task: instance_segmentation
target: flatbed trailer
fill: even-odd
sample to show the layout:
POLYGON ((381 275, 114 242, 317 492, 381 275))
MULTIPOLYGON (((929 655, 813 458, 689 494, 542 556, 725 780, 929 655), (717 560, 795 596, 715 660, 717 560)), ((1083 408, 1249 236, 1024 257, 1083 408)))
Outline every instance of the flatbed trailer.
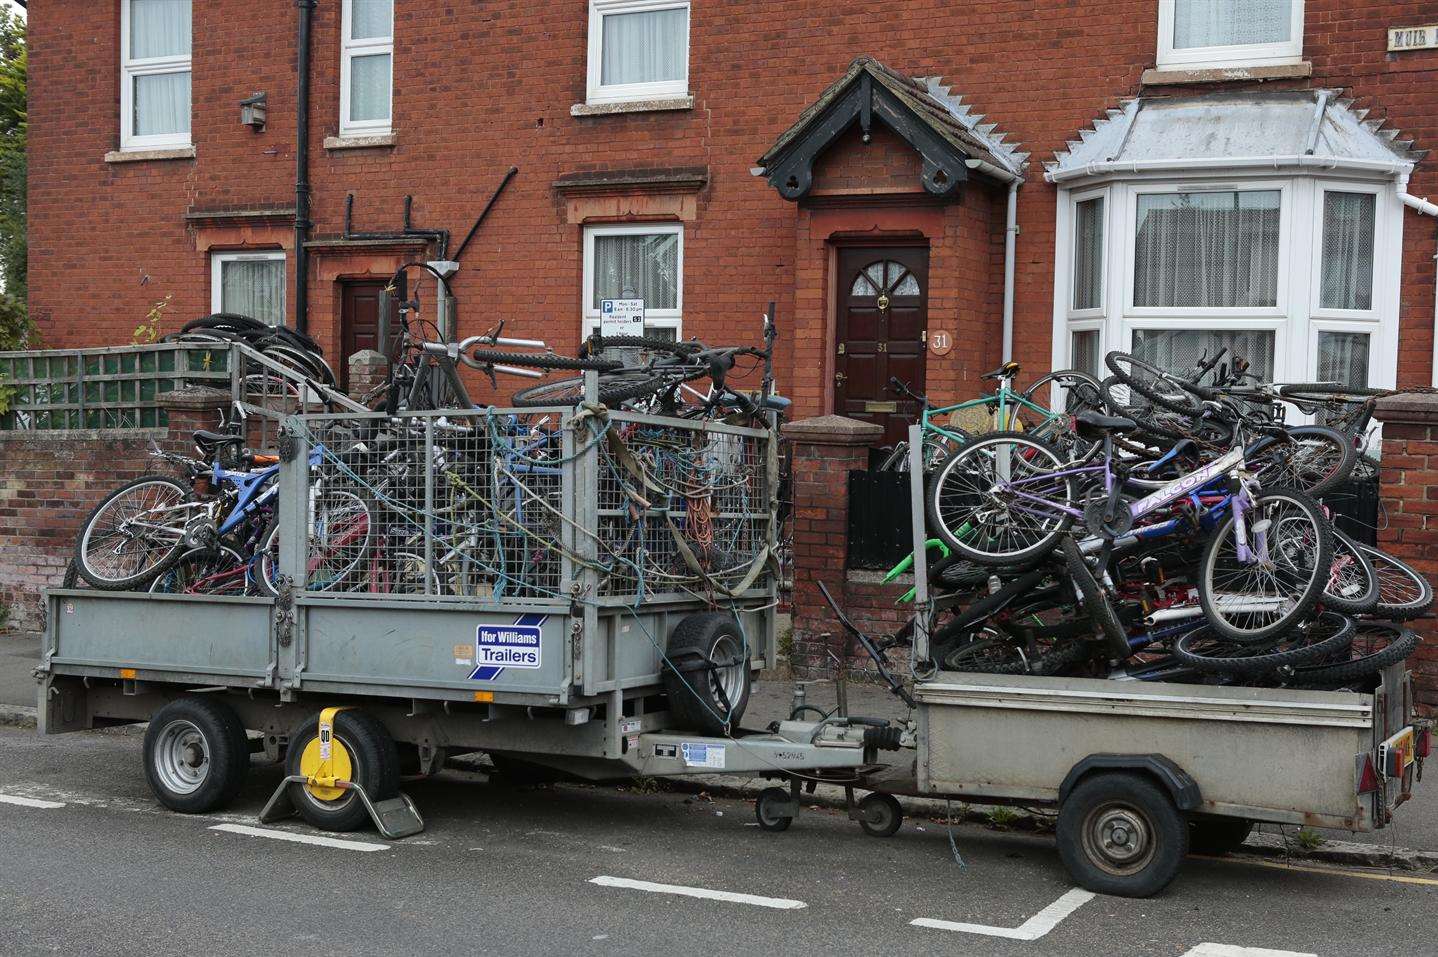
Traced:
MULTIPOLYGON (((147 720, 145 768, 158 795, 176 810, 209 810, 177 793, 206 767, 248 766, 251 750, 291 764, 267 817, 292 804, 316 826, 345 828, 373 819, 388 836, 401 836, 423 827, 416 810, 398 795, 368 795, 359 783, 385 747, 398 747, 411 772, 435 772, 448 752, 485 751, 501 766, 557 771, 591 780, 701 773, 739 773, 779 779, 755 803, 761 828, 782 831, 798 816, 804 786, 823 780, 846 787, 852 817, 873 835, 893 834, 903 817, 895 794, 1057 807, 1059 853, 1079 884, 1107 893, 1148 896, 1172 881, 1189 847, 1217 852, 1237 845, 1255 821, 1364 830, 1384 827, 1420 777, 1432 728, 1414 717, 1411 677, 1394 665, 1373 694, 938 672, 913 683, 914 712, 898 726, 839 713, 811 722, 802 710, 765 730, 707 733, 682 725, 664 681, 665 647, 686 620, 715 614, 711 603, 674 593, 644 600, 490 601, 435 595, 360 595, 306 591, 304 545, 289 542, 282 566, 294 583, 273 600, 53 589, 40 669, 39 731, 48 734, 147 720), (479 673, 475 656, 483 629, 531 628, 541 646, 534 667, 479 673), (327 738, 341 743, 350 763, 338 766, 324 749, 327 738), (901 750, 898 764, 880 764, 879 750, 901 750), (359 792, 349 815, 329 813, 349 799, 359 792)), ((725 610, 747 642, 749 676, 774 661, 773 576, 731 594, 725 610)), ((298 448, 289 449, 280 505, 302 529, 310 479, 302 430, 298 448)), ((926 654, 928 596, 923 547, 916 550, 916 656, 926 654)), ((572 435, 565 443, 567 501, 590 480, 572 435)), ((596 587, 591 570, 565 559, 559 594, 596 587)), ((702 427, 756 441, 759 436, 713 425, 702 427)), ((597 528, 603 513, 580 515, 597 528)))

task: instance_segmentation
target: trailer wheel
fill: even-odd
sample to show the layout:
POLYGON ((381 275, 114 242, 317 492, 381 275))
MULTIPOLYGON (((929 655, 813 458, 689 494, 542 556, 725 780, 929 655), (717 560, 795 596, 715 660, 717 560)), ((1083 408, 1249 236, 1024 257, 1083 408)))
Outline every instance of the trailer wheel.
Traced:
POLYGON ((867 834, 874 837, 892 837, 899 829, 903 820, 903 813, 900 804, 892 795, 876 792, 868 795, 860 801, 857 807, 862 816, 859 821, 862 830, 867 834))
POLYGON ((673 717, 683 729, 714 736, 724 735, 739 723, 748 702, 752 678, 750 666, 752 651, 736 617, 720 611, 688 615, 675 626, 668 639, 662 677, 673 717))
POLYGON ((1176 875, 1188 849, 1189 826, 1167 793, 1149 778, 1140 774, 1109 772, 1081 780, 1061 806, 1057 823, 1057 842, 1061 859, 1074 879, 1084 888, 1099 893, 1131 897, 1149 897, 1166 887, 1176 875))
POLYGON ((1189 823, 1189 848, 1191 853, 1219 856, 1228 854, 1240 848, 1254 827, 1254 821, 1242 818, 1218 817, 1193 817, 1189 823))
MULTIPOLYGON (((358 782, 374 803, 398 795, 399 762, 396 744, 381 722, 365 712, 346 709, 338 712, 334 718, 332 767, 337 778, 358 782)), ((324 830, 345 831, 357 829, 371 820, 358 794, 351 790, 299 783, 290 784, 291 801, 303 818, 313 826, 324 830)), ((313 775, 321 763, 317 713, 292 731, 286 761, 286 775, 313 775)))
POLYGON ((162 706, 151 719, 144 740, 143 752, 146 775, 151 789, 164 806, 181 813, 205 813, 225 807, 238 795, 248 774, 250 753, 244 728, 235 711, 222 701, 206 697, 191 696, 175 699, 162 706))
POLYGON ((787 830, 795 819, 788 809, 792 799, 788 790, 778 787, 768 787, 760 792, 755 802, 755 814, 759 826, 763 831, 780 832, 787 830))

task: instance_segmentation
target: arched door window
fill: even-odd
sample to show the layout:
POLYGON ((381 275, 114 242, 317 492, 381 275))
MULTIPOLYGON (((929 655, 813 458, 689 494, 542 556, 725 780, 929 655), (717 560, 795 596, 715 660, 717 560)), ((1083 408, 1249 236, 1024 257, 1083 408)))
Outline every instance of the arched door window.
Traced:
POLYGON ((886 309, 893 296, 921 296, 921 290, 918 280, 910 270, 899 262, 887 260, 872 263, 862 268, 854 279, 851 289, 851 296, 873 296, 879 299, 879 309, 886 309))

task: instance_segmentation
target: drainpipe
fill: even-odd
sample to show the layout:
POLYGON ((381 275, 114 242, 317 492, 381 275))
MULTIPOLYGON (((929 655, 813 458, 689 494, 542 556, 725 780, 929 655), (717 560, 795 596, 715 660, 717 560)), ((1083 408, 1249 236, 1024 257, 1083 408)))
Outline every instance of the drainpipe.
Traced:
MULTIPOLYGON (((1438 205, 1408 193, 1407 188, 1409 178, 1406 172, 1398 177, 1395 184, 1398 198, 1403 204, 1424 215, 1438 217, 1438 205)), ((1433 361, 1430 378, 1432 384, 1438 387, 1438 338, 1435 338, 1433 361)), ((1435 284, 1434 330, 1438 330, 1438 284, 1435 284)))
POLYGON ((307 254, 306 243, 310 226, 309 140, 311 24, 317 0, 296 0, 298 15, 297 37, 296 152, 295 268, 296 280, 295 311, 296 331, 307 332, 308 321, 307 254))
POLYGON ((1009 362, 1013 355, 1013 327, 1016 244, 1016 236, 1018 232, 1017 217, 1017 193, 1022 180, 1015 178, 1010 181, 1008 189, 1005 234, 1005 252, 1002 321, 1002 361, 1009 362))

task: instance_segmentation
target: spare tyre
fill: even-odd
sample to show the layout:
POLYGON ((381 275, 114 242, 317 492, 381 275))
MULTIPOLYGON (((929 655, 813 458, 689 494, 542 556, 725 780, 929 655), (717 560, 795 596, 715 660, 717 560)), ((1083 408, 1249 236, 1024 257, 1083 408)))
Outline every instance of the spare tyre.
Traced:
POLYGON ((725 612, 705 612, 686 616, 675 627, 668 638, 661 678, 669 698, 671 714, 679 728, 709 735, 724 735, 739 724, 750 696, 752 648, 736 617, 725 612))

